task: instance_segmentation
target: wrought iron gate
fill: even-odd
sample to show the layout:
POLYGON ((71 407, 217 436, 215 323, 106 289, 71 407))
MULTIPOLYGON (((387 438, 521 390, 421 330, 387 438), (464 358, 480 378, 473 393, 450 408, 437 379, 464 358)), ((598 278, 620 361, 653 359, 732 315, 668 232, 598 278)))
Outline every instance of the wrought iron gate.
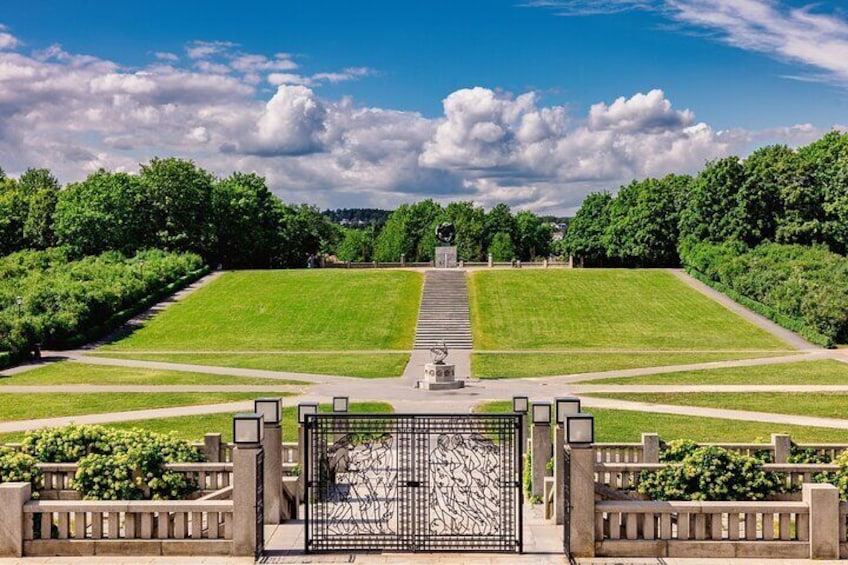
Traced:
POLYGON ((576 564, 576 561, 572 555, 571 550, 571 455, 571 451, 569 447, 565 447, 563 457, 563 477, 560 479, 563 480, 563 501, 559 502, 564 505, 563 512, 563 545, 564 553, 570 564, 576 564))
POLYGON ((394 415, 320 414, 307 416, 305 465, 306 481, 305 548, 307 552, 350 551, 469 551, 514 552, 522 550, 521 513, 521 429, 519 415, 394 415))
POLYGON ((264 533, 264 459, 265 457, 264 450, 260 449, 256 458, 256 502, 255 527, 256 531, 255 546, 255 557, 259 558, 264 552, 264 546, 265 542, 264 533))

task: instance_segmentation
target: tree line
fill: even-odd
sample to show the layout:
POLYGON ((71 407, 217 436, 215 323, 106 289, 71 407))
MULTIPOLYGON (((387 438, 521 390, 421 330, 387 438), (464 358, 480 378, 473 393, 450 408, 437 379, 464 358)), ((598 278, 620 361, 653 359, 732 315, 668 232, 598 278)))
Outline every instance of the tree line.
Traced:
POLYGON ((411 204, 403 204, 391 213, 382 227, 370 226, 364 230, 344 229, 335 252, 342 261, 369 261, 396 262, 403 255, 408 262, 426 262, 432 260, 437 242, 435 235, 435 227, 442 222, 451 222, 456 230, 457 259, 468 261, 484 261, 490 253, 495 261, 508 261, 513 259, 530 260, 556 252, 552 236, 552 225, 531 212, 523 211, 513 214, 508 205, 499 204, 488 211, 467 201, 453 202, 443 206, 430 199, 411 204))
POLYGON ((0 254, 5 255, 19 250, 63 247, 74 257, 97 255, 106 251, 118 251, 129 256, 140 250, 154 248, 169 251, 198 253, 211 265, 222 264, 229 268, 260 267, 303 267, 308 255, 317 253, 332 242, 335 232, 329 221, 314 206, 285 204, 269 191, 263 178, 255 174, 237 172, 220 180, 190 161, 173 158, 156 158, 141 167, 138 175, 101 170, 63 189, 55 177, 46 169, 29 169, 17 179, 9 178, 0 169, 0 254))
POLYGON ((676 266, 699 245, 733 242, 749 249, 765 242, 806 245, 822 244, 833 252, 843 255, 848 251, 848 135, 833 131, 808 145, 795 150, 783 145, 766 146, 757 150, 744 160, 734 156, 711 161, 696 176, 670 175, 661 179, 649 178, 621 187, 616 197, 607 192, 594 192, 587 197, 571 222, 564 238, 564 250, 590 265, 676 266))
POLYGON ((285 204, 269 191, 264 179, 256 174, 237 172, 220 180, 192 162, 174 158, 156 158, 141 166, 138 175, 100 170, 63 189, 48 169, 29 169, 16 179, 8 177, 0 170, 0 254, 5 255, 24 249, 39 250, 62 246, 73 258, 94 255, 113 250, 128 255, 150 248, 199 254, 209 265, 222 265, 226 268, 273 268, 306 267, 308 256, 333 255, 343 261, 366 261, 397 262, 403 254, 408 261, 431 261, 436 243, 434 229, 440 222, 451 221, 456 227, 459 260, 483 261, 490 252, 496 261, 531 260, 559 250, 553 247, 551 225, 531 212, 514 213, 503 203, 487 212, 469 202, 456 202, 443 206, 431 200, 402 205, 392 212, 366 209, 319 211, 315 206, 285 204))

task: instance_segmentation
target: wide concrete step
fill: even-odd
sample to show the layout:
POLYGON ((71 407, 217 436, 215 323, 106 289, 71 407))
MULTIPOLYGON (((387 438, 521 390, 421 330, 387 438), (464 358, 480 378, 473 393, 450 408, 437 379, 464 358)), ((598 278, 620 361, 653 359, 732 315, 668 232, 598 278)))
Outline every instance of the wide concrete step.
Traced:
POLYGON ((425 279, 414 344, 415 349, 428 349, 444 342, 449 349, 472 349, 472 339, 466 277, 464 272, 454 271, 428 271, 425 275, 425 279))

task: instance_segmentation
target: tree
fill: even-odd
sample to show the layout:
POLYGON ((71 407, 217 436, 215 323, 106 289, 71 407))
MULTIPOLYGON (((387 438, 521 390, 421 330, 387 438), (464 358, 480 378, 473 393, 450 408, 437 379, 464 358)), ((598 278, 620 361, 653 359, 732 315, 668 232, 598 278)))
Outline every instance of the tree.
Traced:
POLYGON ((743 228, 742 239, 747 245, 753 247, 766 240, 775 241, 777 237, 778 225, 785 213, 782 191, 788 191, 799 182, 799 160, 795 152, 785 146, 775 145, 761 148, 752 153, 743 163, 744 173, 744 181, 737 197, 738 205, 741 211, 743 228))
POLYGON ((570 223, 564 238, 564 247, 568 254, 590 264, 601 264, 607 259, 604 237, 610 222, 610 205, 613 197, 607 192, 597 192, 589 194, 570 223))
POLYGON ((604 236, 607 255, 621 260, 624 264, 640 266, 675 266, 680 262, 677 252, 679 213, 691 179, 687 176, 670 175, 661 180, 649 178, 643 181, 635 181, 621 189, 609 207, 609 223, 604 236))
POLYGON ((341 261, 360 262, 372 261, 373 252, 373 226, 366 229, 356 229, 344 228, 342 238, 337 247, 336 255, 341 261))
POLYGON ((27 211, 23 226, 23 232, 24 244, 31 248, 44 249, 55 244, 55 235, 53 231, 53 217, 58 199, 60 185, 57 179, 46 169, 36 169, 30 168, 25 171, 18 180, 18 189, 27 201, 27 211))
POLYGON ((511 246, 517 239, 517 231, 516 222, 508 205, 503 203, 499 203, 492 208, 485 216, 484 222, 485 228, 485 232, 484 241, 486 248, 490 247, 496 234, 501 233, 505 233, 509 235, 511 239, 511 246))
POLYGON ((55 215, 54 227, 58 244, 70 247, 76 255, 94 255, 109 250, 116 250, 126 254, 132 253, 151 244, 143 238, 145 227, 151 217, 139 177, 123 173, 111 173, 101 169, 81 182, 69 186, 59 194, 55 215))
POLYGON ((28 208, 27 200, 18 188, 16 179, 5 178, 0 181, 0 254, 5 255, 24 248, 23 227, 26 219, 28 208))
POLYGON ((157 246, 167 250, 177 250, 198 252, 208 258, 213 246, 213 228, 211 218, 211 196, 214 177, 197 166, 193 162, 174 158, 154 158, 149 164, 142 166, 140 175, 146 198, 151 206, 151 239, 157 246))
POLYGON ((819 214, 810 218, 809 212, 805 214, 808 226, 815 226, 815 219, 818 219, 821 235, 820 239, 812 241, 824 241, 834 252, 845 254, 848 249, 848 135, 833 131, 816 141, 798 151, 808 173, 807 181, 808 197, 813 210, 819 214))
POLYGON ((445 219, 453 223, 456 229, 456 235, 457 259, 467 261, 483 261, 483 241, 485 233, 484 222, 484 210, 480 207, 475 207, 472 202, 464 202, 453 202, 447 205, 444 212, 445 219))
POLYGON ((528 260, 533 261, 538 256, 546 256, 549 254, 552 240, 552 234, 550 226, 542 222, 540 218, 531 212, 523 211, 515 215, 517 247, 519 255, 522 260, 528 260))
POLYGON ((211 212, 215 236, 214 261, 222 264, 228 268, 269 267, 274 248, 277 244, 278 210, 274 204, 276 199, 268 189, 263 178, 253 173, 246 174, 236 172, 229 177, 214 184, 212 189, 211 212))
POLYGON ((410 206, 402 203, 389 217, 383 229, 377 237, 374 250, 374 257, 377 261, 386 262, 392 262, 399 261, 402 254, 410 258, 415 245, 408 226, 410 219, 410 206))
POLYGON ((743 213, 738 205, 739 193, 744 181, 744 169, 738 157, 731 156, 708 163, 693 181, 688 204, 681 213, 680 231, 681 235, 681 245, 689 246, 702 242, 708 242, 720 244, 730 240, 739 240, 745 232, 743 213))
POLYGON ((328 251, 335 233, 330 223, 315 206, 303 204, 295 206, 287 205, 275 199, 274 203, 276 222, 277 243, 274 248, 275 253, 271 260, 272 265, 278 267, 301 268, 307 266, 307 260, 310 255, 318 255, 324 251, 328 251))
POLYGON ((431 199, 427 199, 420 202, 410 205, 406 226, 407 236, 411 242, 412 255, 406 255, 407 259, 413 261, 430 261, 434 256, 435 241, 434 232, 434 225, 443 212, 442 207, 431 199))
POLYGON ((488 248, 488 253, 492 255, 492 260, 501 262, 505 261, 509 261, 516 258, 516 254, 511 235, 505 232, 500 232, 495 234, 488 248))

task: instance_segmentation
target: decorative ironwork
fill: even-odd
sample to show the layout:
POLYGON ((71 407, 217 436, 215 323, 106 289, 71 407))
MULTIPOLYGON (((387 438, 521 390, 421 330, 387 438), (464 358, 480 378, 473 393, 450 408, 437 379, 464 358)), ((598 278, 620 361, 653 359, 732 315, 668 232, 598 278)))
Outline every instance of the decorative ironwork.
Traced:
POLYGON ((564 448, 563 463, 563 476, 562 478, 564 487, 563 492, 563 501, 561 502, 564 506, 563 511, 563 545, 564 553, 570 565, 576 565, 576 561, 571 552, 571 461, 571 451, 569 447, 564 448))
POLYGON ((513 552, 521 550, 520 419, 515 415, 388 415, 320 414, 307 416, 306 499, 306 550, 310 552, 343 551, 484 551, 513 552))
POLYGON ((264 553, 264 461, 265 456, 264 451, 259 448, 256 459, 256 514, 255 518, 256 524, 256 542, 255 557, 258 558, 264 553))

